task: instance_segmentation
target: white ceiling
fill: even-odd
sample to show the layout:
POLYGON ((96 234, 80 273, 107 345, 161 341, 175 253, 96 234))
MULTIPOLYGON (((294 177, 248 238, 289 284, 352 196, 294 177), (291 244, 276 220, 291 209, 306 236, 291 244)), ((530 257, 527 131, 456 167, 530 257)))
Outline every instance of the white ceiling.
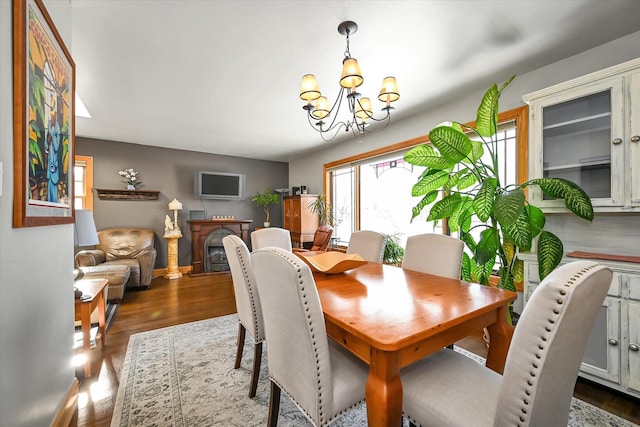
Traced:
POLYGON ((434 105, 460 89, 480 90, 495 79, 531 70, 639 30, 640 0, 382 1, 156 0, 72 0, 72 55, 76 64, 76 88, 93 118, 77 118, 76 131, 77 136, 245 157, 286 161, 289 156, 325 143, 309 126, 298 95, 302 74, 315 73, 323 93, 332 101, 337 94, 345 41, 336 29, 343 20, 354 20, 360 28, 350 39, 351 55, 359 60, 365 80, 360 92, 375 99, 384 76, 396 76, 401 94, 392 122, 434 105))

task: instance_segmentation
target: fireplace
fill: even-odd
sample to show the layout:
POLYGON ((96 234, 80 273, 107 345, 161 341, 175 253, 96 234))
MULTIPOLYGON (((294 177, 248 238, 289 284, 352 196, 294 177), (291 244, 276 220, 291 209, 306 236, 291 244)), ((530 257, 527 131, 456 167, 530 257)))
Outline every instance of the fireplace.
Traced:
POLYGON ((228 235, 236 235, 248 243, 248 227, 252 220, 234 220, 222 219, 220 220, 194 220, 188 221, 191 227, 192 243, 192 275, 227 273, 229 269, 226 257, 222 243, 222 238, 228 235))
POLYGON ((235 234, 232 230, 222 227, 223 228, 218 228, 210 232, 207 236, 204 243, 204 257, 205 259, 204 272, 215 272, 228 271, 229 267, 225 251, 221 240, 226 236, 235 234))

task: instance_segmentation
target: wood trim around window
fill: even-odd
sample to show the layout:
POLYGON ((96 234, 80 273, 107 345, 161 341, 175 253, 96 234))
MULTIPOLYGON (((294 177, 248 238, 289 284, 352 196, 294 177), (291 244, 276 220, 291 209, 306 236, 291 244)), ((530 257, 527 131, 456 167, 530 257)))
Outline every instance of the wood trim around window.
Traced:
POLYGON ((76 155, 74 158, 74 167, 76 163, 80 163, 84 164, 85 174, 83 182, 84 192, 84 204, 83 209, 91 210, 93 211, 93 169, 93 157, 89 156, 76 155))
MULTIPOLYGON (((528 105, 503 112, 498 114, 498 123, 502 123, 510 121, 516 121, 516 130, 517 146, 516 150, 517 162, 517 178, 518 184, 525 183, 528 179, 528 105)), ((429 135, 427 134, 415 138, 348 157, 324 164, 323 167, 323 183, 324 191, 327 196, 328 200, 331 200, 331 188, 329 188, 330 178, 330 169, 381 155, 403 150, 425 143, 429 143, 429 135)), ((466 124, 471 127, 475 126, 475 120, 466 124)))

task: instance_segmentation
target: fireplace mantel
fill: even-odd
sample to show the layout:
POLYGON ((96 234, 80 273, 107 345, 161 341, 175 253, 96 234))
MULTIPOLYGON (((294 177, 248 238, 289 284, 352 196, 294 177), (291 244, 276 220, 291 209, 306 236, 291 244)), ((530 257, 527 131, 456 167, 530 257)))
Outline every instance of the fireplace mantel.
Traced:
POLYGON ((192 241, 192 275, 209 274, 217 274, 215 273, 209 273, 205 271, 204 248, 205 241, 209 233, 218 228, 225 228, 230 230, 248 244, 248 235, 249 225, 253 220, 241 220, 216 219, 212 220, 191 220, 187 222, 190 224, 192 241))

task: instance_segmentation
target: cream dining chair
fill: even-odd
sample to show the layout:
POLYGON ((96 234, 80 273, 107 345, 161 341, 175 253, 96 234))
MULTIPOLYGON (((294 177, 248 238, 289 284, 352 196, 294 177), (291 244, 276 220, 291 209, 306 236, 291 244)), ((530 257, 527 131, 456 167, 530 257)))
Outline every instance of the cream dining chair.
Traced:
POLYGON ((520 318, 514 333, 507 357, 503 376, 464 356, 451 350, 442 350, 401 371, 403 390, 403 414, 414 424, 425 426, 566 426, 575 382, 588 337, 612 280, 612 270, 591 261, 576 261, 560 267, 547 276, 533 293, 520 318))
POLYGON ((294 254, 275 247, 269 247, 252 252, 252 259, 263 310, 268 348, 268 360, 271 389, 268 420, 267 425, 271 427, 277 425, 281 390, 285 392, 295 403, 314 426, 326 426, 365 400, 365 386, 369 370, 367 365, 327 337, 322 308, 315 282, 309 267, 294 254))
POLYGON ((224 248, 231 271, 239 323, 237 342, 237 350, 234 369, 239 369, 241 362, 245 339, 245 332, 248 331, 254 342, 254 355, 252 376, 249 393, 250 398, 255 397, 260 370, 262 355, 262 344, 265 338, 264 325, 261 306, 251 262, 249 250, 243 240, 235 235, 227 235, 222 240, 224 248))
POLYGON ((290 234, 290 231, 286 229, 275 227, 269 227, 256 230, 251 233, 252 252, 253 251, 266 247, 278 247, 291 252, 292 250, 292 246, 290 234))
POLYGON ((364 260, 380 264, 383 260, 386 237, 384 234, 369 230, 361 230, 352 233, 348 244, 346 254, 359 254, 364 260))
POLYGON ((464 243, 460 240, 450 236, 441 234, 427 233, 408 237, 405 250, 402 266, 403 269, 411 270, 456 279, 460 278, 461 263, 464 247, 464 243))

